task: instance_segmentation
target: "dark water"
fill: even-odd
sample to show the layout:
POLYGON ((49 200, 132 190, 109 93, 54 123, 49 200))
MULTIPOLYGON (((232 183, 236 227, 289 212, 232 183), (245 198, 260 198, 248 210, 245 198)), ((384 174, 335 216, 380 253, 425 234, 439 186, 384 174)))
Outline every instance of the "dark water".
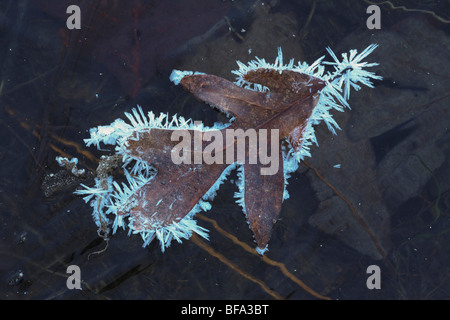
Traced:
POLYGON ((70 1, 16 0, 0 2, 0 238, 0 298, 5 299, 317 299, 448 299, 450 295, 450 250, 449 191, 450 171, 449 100, 450 70, 449 1, 394 1, 381 5, 381 29, 369 30, 366 25, 368 1, 126 1, 80 1, 82 20, 81 30, 68 30, 66 9, 70 1), (230 71, 237 68, 235 60, 246 62, 257 56, 272 62, 280 45, 286 57, 311 63, 326 53, 325 48, 330 47, 337 53, 364 49, 369 43, 377 43, 381 46, 366 60, 380 63, 372 70, 385 79, 350 95, 351 111, 334 115, 343 130, 333 137, 322 124, 316 128, 319 146, 312 149, 312 155, 289 180, 290 199, 285 201, 264 259, 253 251, 255 244, 243 214, 232 198, 237 188, 229 181, 222 186, 209 212, 200 214, 197 219, 200 225, 210 230, 210 241, 196 238, 179 244, 175 242, 162 254, 156 241, 144 249, 141 238, 120 230, 107 244, 97 234, 90 207, 72 193, 81 182, 64 173, 55 160, 56 156, 78 157, 79 167, 94 172, 102 152, 83 145, 91 127, 109 124, 138 103, 148 110, 177 114, 211 123, 225 119, 221 114, 200 103, 169 81, 171 69, 196 70, 234 80, 230 71), (69 290, 66 285, 68 265, 80 266, 83 290, 69 290), (379 266, 381 273, 381 289, 368 289, 366 283, 369 265, 379 266), (45 180, 58 173, 57 180, 45 180))

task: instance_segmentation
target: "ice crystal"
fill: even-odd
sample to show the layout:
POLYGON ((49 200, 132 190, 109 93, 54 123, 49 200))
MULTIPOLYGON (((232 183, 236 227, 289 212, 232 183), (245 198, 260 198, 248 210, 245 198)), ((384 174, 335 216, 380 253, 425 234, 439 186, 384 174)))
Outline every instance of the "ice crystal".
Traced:
MULTIPOLYGON (((87 146, 95 145, 100 151, 102 144, 115 146, 115 150, 121 161, 125 178, 123 182, 115 181, 112 174, 97 177, 93 188, 82 184, 82 189, 75 191, 93 206, 93 218, 99 228, 106 232, 110 225, 113 234, 119 229, 129 229, 129 234, 141 234, 144 247, 157 238, 163 252, 174 239, 178 242, 191 237, 192 233, 196 233, 203 237, 208 238, 207 230, 197 225, 194 217, 197 212, 209 210, 217 191, 232 170, 238 169, 237 192, 233 196, 246 214, 244 166, 236 163, 229 165, 218 179, 184 218, 167 225, 150 225, 145 221, 136 221, 137 217, 127 214, 137 205, 132 201, 134 193, 141 192, 142 186, 151 183, 156 173, 150 164, 126 153, 129 139, 139 141, 140 135, 152 129, 182 130, 180 129, 208 131, 226 128, 234 119, 230 119, 229 123, 217 124, 211 128, 195 125, 192 120, 176 116, 171 117, 163 113, 156 115, 152 112, 146 113, 138 106, 129 113, 124 113, 129 122, 119 119, 106 126, 99 126, 90 130, 90 137, 84 140, 87 146), (108 217, 113 217, 112 223, 108 217)), ((235 84, 249 90, 267 92, 268 88, 260 84, 247 82, 244 77, 248 72, 258 69, 271 69, 281 73, 286 70, 302 73, 320 79, 327 83, 319 93, 320 97, 304 129, 301 148, 294 150, 287 141, 283 149, 283 161, 285 185, 283 200, 290 198, 287 189, 289 175, 297 170, 299 162, 306 157, 311 157, 311 146, 317 143, 314 127, 323 121, 333 135, 339 127, 330 112, 334 110, 342 112, 345 107, 349 108, 348 101, 351 89, 359 90, 362 85, 372 87, 372 80, 382 78, 364 69, 378 64, 362 62, 378 45, 370 45, 360 53, 355 50, 342 54, 341 61, 329 47, 327 50, 333 61, 326 62, 323 56, 310 65, 304 62, 295 63, 293 58, 285 65, 281 48, 278 49, 278 54, 273 64, 257 58, 245 64, 237 60, 238 69, 231 72, 237 76, 235 84), (326 66, 334 68, 335 70, 326 72, 326 66)), ((169 80, 178 85, 185 76, 203 74, 199 72, 173 70, 169 80)), ((258 247, 258 252, 262 254, 268 249, 258 247)), ((156 215, 161 198, 154 208, 156 215)), ((58 159, 60 161, 70 161, 67 159, 58 159)))

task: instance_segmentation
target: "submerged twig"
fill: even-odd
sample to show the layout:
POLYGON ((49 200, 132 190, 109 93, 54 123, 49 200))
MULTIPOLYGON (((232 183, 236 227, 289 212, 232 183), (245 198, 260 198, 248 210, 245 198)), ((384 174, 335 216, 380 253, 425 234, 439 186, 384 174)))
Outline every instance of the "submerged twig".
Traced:
POLYGON ((429 10, 417 9, 411 9, 404 6, 396 6, 390 1, 385 1, 378 3, 373 2, 368 0, 363 0, 367 3, 375 5, 379 5, 388 4, 391 8, 392 9, 400 9, 407 12, 417 12, 429 14, 441 22, 446 24, 450 23, 450 20, 448 20, 439 16, 434 12, 429 10))

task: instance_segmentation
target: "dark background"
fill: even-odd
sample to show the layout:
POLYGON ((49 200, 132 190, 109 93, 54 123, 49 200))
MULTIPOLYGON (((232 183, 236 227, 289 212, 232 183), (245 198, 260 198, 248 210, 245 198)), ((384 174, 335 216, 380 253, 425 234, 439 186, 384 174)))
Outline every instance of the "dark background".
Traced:
POLYGON ((369 30, 366 26, 368 1, 224 1, 212 0, 118 1, 3 0, 0 7, 0 299, 316 299, 308 289, 332 299, 447 299, 450 295, 450 247, 449 196, 450 168, 449 61, 449 1, 394 1, 381 4, 381 30, 369 30), (210 242, 196 238, 179 244, 175 242, 162 254, 156 241, 144 249, 141 238, 120 230, 107 244, 97 234, 90 207, 72 193, 82 182, 64 173, 55 160, 56 156, 78 157, 80 167, 92 172, 103 152, 83 146, 91 127, 110 123, 139 103, 146 111, 175 113, 208 123, 225 120, 224 116, 199 102, 168 80, 172 69, 196 70, 234 80, 231 70, 237 69, 236 60, 246 62, 257 56, 273 62, 281 45, 285 58, 312 63, 330 47, 338 54, 354 49, 362 50, 371 42, 381 46, 365 60, 381 63, 372 70, 384 77, 374 87, 351 93, 350 110, 334 116, 342 129, 333 137, 323 124, 316 128, 319 145, 289 181, 290 199, 286 200, 265 257, 256 255, 251 233, 240 208, 234 203, 235 186, 229 181, 221 187, 210 211, 197 215, 199 224, 210 230, 210 242), (82 30, 68 30, 66 8, 71 4, 80 5, 82 17, 82 30), (81 268, 82 290, 68 290, 66 268, 73 263, 81 268), (381 290, 367 290, 367 267, 373 263, 381 267, 381 290))

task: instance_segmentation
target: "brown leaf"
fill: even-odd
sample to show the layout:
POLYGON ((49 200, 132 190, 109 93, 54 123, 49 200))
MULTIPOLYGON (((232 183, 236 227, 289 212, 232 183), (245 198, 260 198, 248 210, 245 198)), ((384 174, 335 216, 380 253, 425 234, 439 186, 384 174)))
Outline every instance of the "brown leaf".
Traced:
MULTIPOLYGON (((301 147, 302 137, 302 132, 318 100, 318 91, 325 86, 325 82, 319 79, 298 72, 266 70, 261 69, 247 74, 249 82, 262 84, 271 90, 267 92, 257 92, 242 88, 227 80, 213 75, 192 75, 183 77, 180 83, 183 87, 200 100, 213 105, 223 112, 232 115, 235 119, 231 128, 239 127, 245 131, 249 129, 267 129, 271 138, 270 130, 275 129, 279 130, 280 143, 286 137, 295 148, 301 147)), ((280 149, 271 151, 278 153, 279 167, 275 175, 262 175, 260 170, 261 164, 244 164, 245 179, 244 209, 259 249, 264 251, 272 233, 273 224, 277 221, 282 205, 284 190, 284 176, 281 144, 278 144, 280 149)), ((271 145, 269 140, 267 145, 271 145)))
POLYGON ((168 118, 165 114, 157 117, 150 111, 147 118, 140 107, 131 114, 126 114, 130 121, 130 125, 119 119, 109 126, 91 129, 91 138, 85 140, 88 145, 101 143, 116 144, 117 154, 123 157, 125 175, 129 183, 121 186, 110 177, 96 180, 96 188, 87 188, 77 193, 86 195, 87 202, 95 195, 94 214, 98 221, 106 219, 105 213, 115 213, 113 232, 119 227, 125 227, 126 218, 131 230, 142 235, 145 246, 156 237, 160 242, 163 251, 173 239, 181 242, 182 238, 189 239, 193 231, 207 238, 204 228, 197 226, 193 217, 199 210, 208 210, 217 190, 230 171, 237 167, 239 180, 237 184, 239 191, 234 195, 245 214, 257 244, 257 251, 262 254, 267 248, 273 229, 281 210, 283 200, 287 198, 286 182, 290 173, 296 170, 299 161, 310 154, 309 147, 316 141, 313 126, 323 120, 333 132, 337 125, 329 113, 330 109, 343 110, 337 102, 345 104, 349 88, 359 82, 370 86, 369 78, 378 78, 372 73, 362 70, 362 66, 374 66, 360 62, 377 46, 371 45, 358 56, 355 49, 340 62, 330 50, 335 66, 335 73, 323 75, 323 67, 319 65, 320 59, 311 66, 303 65, 293 68, 293 61, 283 66, 281 49, 273 66, 260 59, 247 67, 240 64, 237 83, 215 76, 191 72, 172 71, 171 80, 180 84, 195 97, 232 117, 229 123, 211 128, 204 128, 196 123, 192 124, 182 118, 168 118), (344 85, 344 97, 339 93, 344 85))

